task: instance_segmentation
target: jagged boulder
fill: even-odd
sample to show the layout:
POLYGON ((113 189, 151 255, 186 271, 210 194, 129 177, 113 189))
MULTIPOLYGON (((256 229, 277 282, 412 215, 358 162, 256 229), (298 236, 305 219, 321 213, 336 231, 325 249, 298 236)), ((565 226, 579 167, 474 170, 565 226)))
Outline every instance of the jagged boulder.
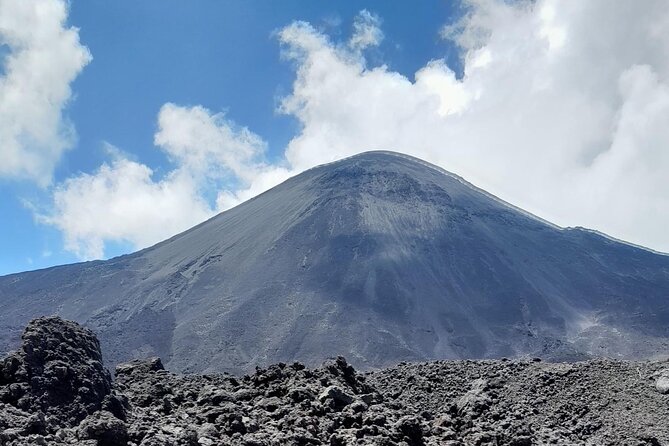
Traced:
POLYGON ((111 413, 106 411, 99 411, 89 416, 81 422, 77 430, 77 434, 80 439, 87 440, 85 439, 97 440, 98 446, 125 446, 128 440, 127 425, 116 417, 111 413))
POLYGON ((137 373, 141 374, 149 372, 155 372, 164 370, 164 367, 160 358, 156 357, 153 357, 145 360, 133 360, 129 362, 120 364, 116 366, 115 373, 116 377, 123 375, 131 375, 137 373))
POLYGON ((656 374, 657 378, 655 384, 657 391, 663 394, 669 394, 669 369, 664 369, 656 374))
POLYGON ((30 413, 43 412, 63 425, 73 426, 90 414, 100 409, 103 402, 111 390, 111 376, 103 366, 100 345, 93 332, 73 322, 66 321, 58 317, 41 317, 30 322, 22 335, 22 344, 20 350, 11 354, 0 362, 0 402, 10 405, 30 413))

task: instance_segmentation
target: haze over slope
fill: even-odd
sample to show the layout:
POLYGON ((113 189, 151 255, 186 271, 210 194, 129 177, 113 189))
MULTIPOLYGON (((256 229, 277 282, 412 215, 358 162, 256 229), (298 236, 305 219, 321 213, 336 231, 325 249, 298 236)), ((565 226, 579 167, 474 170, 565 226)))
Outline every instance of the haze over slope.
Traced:
POLYGON ((108 360, 113 362, 154 353, 165 359, 169 368, 180 371, 239 371, 278 361, 300 360, 314 365, 331 355, 344 354, 355 366, 380 366, 403 360, 513 356, 527 354, 563 359, 589 354, 629 358, 649 357, 669 351, 669 257, 612 240, 587 230, 558 228, 508 205, 448 173, 414 158, 389 152, 369 152, 307 171, 255 198, 165 242, 132 255, 0 277, 0 350, 7 350, 27 321, 36 316, 53 313, 82 322, 98 332, 108 360))

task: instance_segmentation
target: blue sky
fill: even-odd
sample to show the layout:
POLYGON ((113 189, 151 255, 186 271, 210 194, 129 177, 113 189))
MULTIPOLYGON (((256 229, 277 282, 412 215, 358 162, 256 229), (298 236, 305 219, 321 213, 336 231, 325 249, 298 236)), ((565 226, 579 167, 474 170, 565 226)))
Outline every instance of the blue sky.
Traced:
MULTIPOLYGON (((457 65, 457 49, 439 37, 439 29, 458 12, 451 2, 439 0, 410 5, 403 1, 339 2, 314 1, 251 2, 242 0, 185 2, 179 1, 75 1, 71 8, 70 23, 80 28, 81 40, 93 53, 93 62, 86 67, 74 84, 77 96, 69 110, 79 136, 79 147, 96 147, 103 139, 133 153, 152 166, 161 166, 166 158, 152 148, 157 110, 167 101, 185 105, 200 104, 213 111, 227 110, 228 117, 252 129, 269 141, 270 156, 281 156, 284 147, 299 130, 299 124, 288 116, 276 115, 277 98, 289 94, 295 75, 290 63, 281 60, 276 31, 296 20, 304 20, 334 36, 349 36, 354 15, 366 8, 382 18, 387 37, 371 57, 410 77, 429 59, 447 57, 452 65, 457 65), (409 12, 412 17, 411 21, 404 20, 409 12)), ((96 168, 104 155, 98 152, 97 156, 72 153, 58 168, 60 177, 96 168)))
MULTIPOLYGON (((314 1, 251 2, 243 0, 186 2, 173 0, 128 1, 72 0, 67 24, 78 28, 81 41, 94 57, 72 84, 75 95, 65 113, 75 125, 78 138, 76 145, 61 158, 54 171, 55 184, 81 172, 93 172, 107 157, 102 142, 110 142, 155 169, 158 175, 170 166, 167 158, 152 146, 157 113, 163 103, 200 104, 214 111, 227 110, 228 116, 261 134, 269 143, 269 157, 280 157, 285 146, 300 128, 292 117, 276 114, 277 98, 288 93, 295 75, 290 63, 281 59, 275 32, 295 20, 306 20, 335 36, 348 35, 354 15, 366 8, 382 17, 388 37, 373 56, 410 77, 427 59, 447 57, 457 64, 457 50, 438 37, 440 27, 459 11, 451 2, 438 0, 421 2, 413 6, 401 1, 337 2, 314 1), (412 21, 404 20, 411 13, 412 21)), ((60 231, 34 221, 33 213, 22 201, 41 203, 48 201, 48 192, 27 181, 0 181, 0 233, 4 234, 0 258, 0 274, 77 261, 77 256, 64 250, 60 231)), ((112 256, 132 250, 131 244, 113 242, 105 254, 112 256)))
POLYGON ((659 250, 668 251, 669 194, 666 120, 669 116, 669 40, 665 35, 667 12, 660 0, 637 7, 594 2, 542 0, 533 3, 485 0, 404 2, 387 0, 338 2, 312 1, 178 1, 0 0, 0 54, 3 58, 0 93, 0 274, 118 255, 146 247, 234 205, 311 166, 370 149, 389 149, 410 153, 455 172, 504 199, 564 226, 586 226, 659 250))

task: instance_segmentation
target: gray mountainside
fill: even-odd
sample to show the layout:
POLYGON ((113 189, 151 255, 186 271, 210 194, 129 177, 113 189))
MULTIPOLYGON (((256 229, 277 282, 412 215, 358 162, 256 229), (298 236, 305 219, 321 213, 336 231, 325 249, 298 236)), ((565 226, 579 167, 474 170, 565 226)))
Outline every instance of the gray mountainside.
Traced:
POLYGON ((35 316, 55 314, 84 323, 98 334, 106 360, 113 364, 134 357, 161 356, 169 369, 184 372, 222 371, 241 372, 258 365, 297 360, 316 366, 326 357, 342 354, 357 367, 378 367, 406 360, 534 355, 554 359, 573 359, 591 355, 623 358, 650 358, 669 351, 669 257, 613 240, 588 230, 559 228, 504 203, 458 177, 414 158, 389 152, 370 152, 307 171, 268 191, 185 232, 145 250, 106 261, 89 262, 0 277, 0 352, 16 348, 22 327, 35 316))

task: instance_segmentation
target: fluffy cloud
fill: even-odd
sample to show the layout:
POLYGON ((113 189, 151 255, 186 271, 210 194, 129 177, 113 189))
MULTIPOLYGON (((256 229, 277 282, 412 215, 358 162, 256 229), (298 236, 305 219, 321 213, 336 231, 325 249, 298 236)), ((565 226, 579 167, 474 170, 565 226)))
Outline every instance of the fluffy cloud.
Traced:
POLYGON ((585 225, 637 243, 669 251, 665 227, 669 222, 669 135, 666 123, 669 116, 669 59, 665 58, 669 48, 669 11, 662 0, 644 2, 643 6, 629 2, 540 0, 535 2, 506 2, 499 0, 470 0, 463 19, 444 28, 443 37, 455 40, 462 50, 464 76, 459 79, 443 60, 428 61, 412 80, 383 66, 368 68, 361 53, 336 44, 304 22, 296 22, 279 33, 285 56, 297 62, 297 75, 292 94, 283 100, 280 111, 295 116, 302 124, 302 132, 291 141, 286 151, 287 160, 296 171, 369 149, 391 149, 421 157, 457 173, 509 201, 563 225, 585 225))
POLYGON ((50 214, 40 216, 40 222, 58 227, 64 235, 67 249, 85 260, 104 257, 105 244, 109 242, 126 242, 137 248, 143 248, 176 234, 282 181, 288 174, 284 168, 265 165, 262 161, 266 145, 259 137, 245 128, 240 128, 221 114, 214 114, 202 107, 181 107, 167 103, 160 110, 155 143, 173 162, 176 167, 162 178, 157 178, 150 167, 130 159, 117 149, 110 150, 113 160, 104 164, 93 174, 82 174, 66 181, 55 188, 53 209, 50 214), (220 190, 215 203, 210 203, 205 196, 212 190, 220 190))
POLYGON ((463 19, 442 29, 442 35, 460 46, 465 75, 458 77, 443 60, 430 60, 411 78, 382 66, 368 66, 364 50, 381 42, 380 19, 365 11, 355 19, 352 38, 337 43, 305 22, 295 22, 277 33, 284 57, 296 63, 296 78, 291 93, 282 100, 278 111, 294 116, 303 126, 285 149, 285 163, 276 166, 264 162, 265 143, 255 134, 204 108, 167 105, 160 111, 155 143, 174 163, 175 169, 162 179, 154 179, 149 168, 121 157, 94 173, 70 180, 57 190, 56 209, 51 221, 65 232, 69 248, 90 257, 100 257, 105 241, 127 240, 142 248, 257 194, 291 175, 313 166, 372 149, 396 150, 417 156, 455 172, 504 199, 559 224, 587 226, 653 248, 669 251, 665 227, 669 224, 669 61, 668 9, 662 0, 648 0, 642 7, 631 2, 538 0, 533 2, 508 2, 501 0, 469 0, 463 19), (101 202, 117 203, 114 213, 94 206, 101 202), (215 203, 204 199, 214 191, 215 203))
POLYGON ((66 248, 85 260, 104 257, 105 241, 129 242, 136 247, 144 247, 182 231, 204 220, 213 214, 206 202, 199 197, 195 180, 180 170, 171 173, 164 179, 155 182, 152 170, 143 164, 120 157, 104 164, 94 174, 84 174, 66 181, 56 189, 54 194, 55 214, 42 217, 43 222, 58 227, 65 235, 66 248))
POLYGON ((91 59, 90 52, 79 43, 78 30, 67 26, 67 3, 62 0, 0 0, 0 46, 5 45, 9 53, 4 57, 0 80, 0 177, 29 178, 45 186, 50 182, 53 169, 65 150, 71 147, 75 138, 74 128, 63 115, 63 110, 71 97, 70 84, 91 59))
POLYGON ((250 180, 254 173, 249 168, 264 151, 266 144, 261 138, 245 128, 236 129, 234 123, 227 121, 223 114, 212 114, 201 106, 187 108, 168 103, 161 108, 158 118, 159 131, 155 135, 154 142, 164 150, 176 163, 193 172, 215 177, 224 175, 227 170, 239 178, 250 180))
POLYGON ((214 114, 201 106, 183 107, 168 103, 161 108, 158 119, 159 129, 155 136, 154 141, 179 167, 201 182, 205 189, 217 191, 216 210, 222 211, 242 202, 287 179, 291 172, 283 166, 270 165, 265 162, 266 143, 263 139, 246 128, 237 126, 234 122, 227 120, 222 113, 214 114))

